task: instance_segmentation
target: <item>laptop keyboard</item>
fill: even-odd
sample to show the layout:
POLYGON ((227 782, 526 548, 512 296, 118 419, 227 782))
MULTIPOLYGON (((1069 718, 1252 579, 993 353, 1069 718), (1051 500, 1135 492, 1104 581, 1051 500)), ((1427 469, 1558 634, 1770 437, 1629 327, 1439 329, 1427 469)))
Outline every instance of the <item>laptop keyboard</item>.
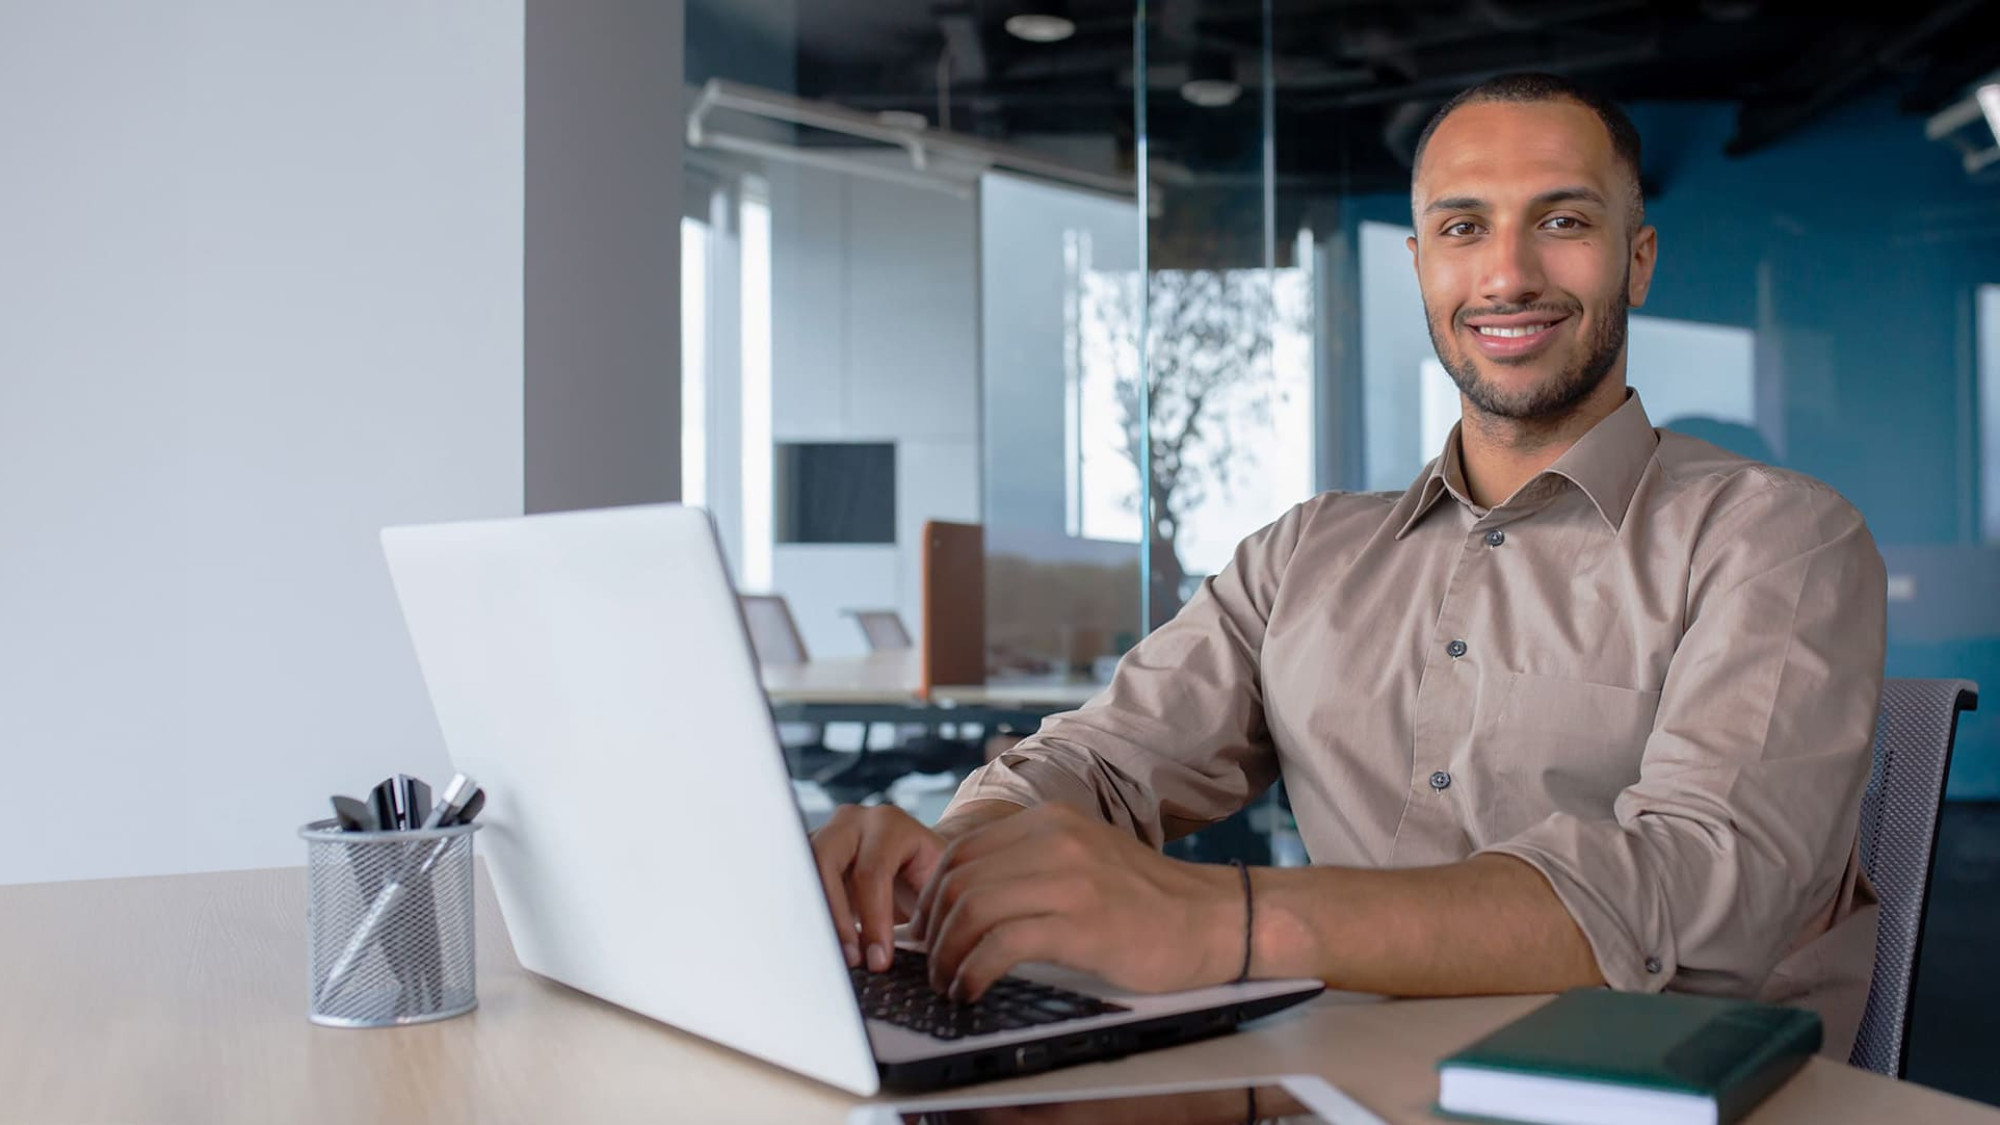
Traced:
POLYGON ((944 1040, 1031 1027, 1129 1010, 1123 1006, 1064 989, 1012 977, 1002 977, 976 1003, 955 1003, 930 987, 926 955, 898 948, 888 971, 872 973, 865 966, 850 970, 851 979, 864 1015, 944 1040))

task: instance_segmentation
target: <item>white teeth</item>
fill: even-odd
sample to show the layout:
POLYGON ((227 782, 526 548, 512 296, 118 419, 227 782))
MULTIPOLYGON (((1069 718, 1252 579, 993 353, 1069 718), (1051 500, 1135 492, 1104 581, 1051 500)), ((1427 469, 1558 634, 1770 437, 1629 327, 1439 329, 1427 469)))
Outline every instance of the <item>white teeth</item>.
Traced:
POLYGON ((1547 323, 1514 327, 1486 326, 1476 326, 1476 331, 1485 336, 1505 338, 1516 338, 1532 335, 1549 327, 1547 323))

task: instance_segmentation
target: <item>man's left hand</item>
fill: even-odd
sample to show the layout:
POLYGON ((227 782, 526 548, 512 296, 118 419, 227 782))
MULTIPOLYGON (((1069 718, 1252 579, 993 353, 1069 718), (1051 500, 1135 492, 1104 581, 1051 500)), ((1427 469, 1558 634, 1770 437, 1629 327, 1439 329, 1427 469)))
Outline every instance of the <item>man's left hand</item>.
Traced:
POLYGON ((1050 962, 1093 973, 1121 988, 1152 992, 1200 987, 1234 981, 1242 963, 1244 905, 1238 874, 1228 867, 1187 863, 1167 858, 1123 832, 1065 806, 1045 804, 968 832, 948 847, 919 898, 912 919, 912 934, 928 943, 932 985, 957 1000, 971 1002, 1020 962, 1050 962))

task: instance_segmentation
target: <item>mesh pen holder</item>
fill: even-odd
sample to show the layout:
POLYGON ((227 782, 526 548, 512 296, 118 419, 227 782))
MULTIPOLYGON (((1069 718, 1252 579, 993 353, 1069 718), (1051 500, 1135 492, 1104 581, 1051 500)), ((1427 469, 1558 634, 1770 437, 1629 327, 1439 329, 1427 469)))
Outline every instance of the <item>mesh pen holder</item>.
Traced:
POLYGON ((336 1027, 381 1027, 426 1022, 460 1015, 476 1007, 473 869, 473 834, 482 825, 475 823, 438 829, 385 832, 344 832, 337 821, 325 819, 299 829, 308 846, 308 1012, 311 1022, 336 1027))

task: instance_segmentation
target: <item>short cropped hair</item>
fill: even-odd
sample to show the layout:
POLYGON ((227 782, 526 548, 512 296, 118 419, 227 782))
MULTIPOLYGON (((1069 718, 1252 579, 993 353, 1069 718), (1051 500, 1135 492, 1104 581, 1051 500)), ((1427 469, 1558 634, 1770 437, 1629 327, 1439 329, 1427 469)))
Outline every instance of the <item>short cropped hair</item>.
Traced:
POLYGON ((1567 100, 1591 110, 1607 130, 1615 158, 1629 170, 1632 185, 1629 213, 1631 231, 1635 233, 1644 222, 1644 194, 1640 185, 1641 137, 1627 114, 1611 99, 1561 76, 1546 73, 1524 72, 1498 76, 1466 89, 1447 101, 1430 119, 1418 137, 1412 168, 1420 167, 1425 150, 1434 132, 1456 109, 1469 104, 1496 102, 1531 103, 1567 100))

